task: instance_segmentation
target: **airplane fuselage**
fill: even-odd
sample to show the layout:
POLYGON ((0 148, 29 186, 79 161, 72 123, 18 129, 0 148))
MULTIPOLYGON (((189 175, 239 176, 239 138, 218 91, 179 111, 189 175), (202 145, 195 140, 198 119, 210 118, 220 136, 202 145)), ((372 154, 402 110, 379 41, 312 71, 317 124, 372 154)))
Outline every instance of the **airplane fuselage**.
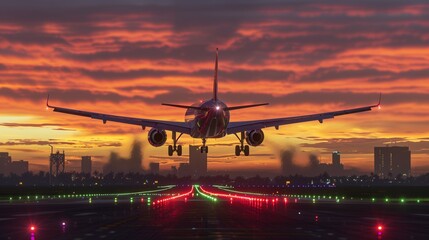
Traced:
POLYGON ((185 114, 185 121, 189 123, 191 127, 191 132, 190 136, 194 138, 220 138, 226 136, 226 131, 230 118, 230 114, 227 108, 226 104, 219 100, 210 99, 210 100, 204 101, 191 105, 205 110, 192 109, 188 109, 185 114))

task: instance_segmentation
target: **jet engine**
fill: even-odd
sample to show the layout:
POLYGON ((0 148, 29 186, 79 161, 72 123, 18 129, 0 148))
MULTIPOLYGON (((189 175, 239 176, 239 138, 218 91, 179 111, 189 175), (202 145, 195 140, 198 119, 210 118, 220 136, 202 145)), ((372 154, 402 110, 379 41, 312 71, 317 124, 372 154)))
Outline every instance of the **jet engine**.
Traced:
POLYGON ((246 141, 249 145, 253 146, 257 146, 261 144, 262 143, 264 139, 264 135, 263 131, 259 129, 260 130, 252 130, 248 132, 246 132, 246 141))
POLYGON ((167 139, 167 135, 165 130, 158 129, 154 128, 153 128, 149 131, 148 136, 148 140, 151 145, 155 147, 159 147, 163 145, 166 141, 167 139))

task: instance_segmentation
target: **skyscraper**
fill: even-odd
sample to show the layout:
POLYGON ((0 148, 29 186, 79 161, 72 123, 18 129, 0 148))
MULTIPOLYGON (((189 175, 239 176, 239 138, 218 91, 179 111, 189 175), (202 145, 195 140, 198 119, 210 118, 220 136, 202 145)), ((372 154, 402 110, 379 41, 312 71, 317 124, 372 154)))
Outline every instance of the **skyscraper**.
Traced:
POLYGON ((82 156, 81 167, 81 171, 82 173, 91 175, 92 171, 92 165, 91 156, 82 156))
POLYGON ((20 176, 25 173, 29 171, 29 162, 27 161, 21 160, 19 161, 12 161, 9 166, 9 173, 18 175, 19 176, 20 176))
POLYGON ((10 173, 9 172, 8 168, 12 160, 11 157, 8 152, 0 152, 0 174, 6 175, 10 173))
POLYGON ((136 140, 135 140, 132 147, 131 151, 131 155, 129 161, 129 171, 132 172, 142 172, 142 160, 143 156, 141 148, 142 148, 141 142, 136 140))
POLYGON ((338 151, 333 151, 332 154, 332 165, 335 166, 339 166, 341 164, 340 161, 340 152, 338 151))
POLYGON ((374 147, 374 173, 382 178, 393 178, 399 175, 404 176, 410 176, 411 170, 411 152, 408 147, 394 146, 391 147, 387 146, 385 147, 374 147))
POLYGON ((199 146, 195 146, 189 145, 189 165, 192 177, 198 177, 203 176, 207 174, 207 154, 206 152, 202 153, 199 146))

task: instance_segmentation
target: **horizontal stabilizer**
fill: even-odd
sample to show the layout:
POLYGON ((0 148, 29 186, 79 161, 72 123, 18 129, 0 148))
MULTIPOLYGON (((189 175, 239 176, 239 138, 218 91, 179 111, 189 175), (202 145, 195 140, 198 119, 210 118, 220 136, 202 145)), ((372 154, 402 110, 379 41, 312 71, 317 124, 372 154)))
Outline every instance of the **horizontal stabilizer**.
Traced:
POLYGON ((181 108, 190 109, 203 110, 199 107, 195 106, 190 106, 182 105, 174 104, 162 103, 162 105, 173 107, 181 108))
POLYGON ((267 105, 270 103, 260 103, 262 104, 258 104, 246 105, 238 106, 228 107, 224 109, 226 110, 236 110, 246 108, 256 107, 261 106, 267 105))

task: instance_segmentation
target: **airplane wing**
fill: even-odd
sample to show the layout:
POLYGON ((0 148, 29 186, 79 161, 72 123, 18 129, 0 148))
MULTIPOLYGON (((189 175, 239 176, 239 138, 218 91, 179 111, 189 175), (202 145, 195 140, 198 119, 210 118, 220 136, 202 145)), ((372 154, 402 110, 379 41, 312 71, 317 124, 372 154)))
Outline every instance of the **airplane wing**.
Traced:
POLYGON ((52 108, 54 112, 59 112, 74 115, 92 118, 93 119, 97 119, 102 120, 104 124, 109 121, 122 123, 141 126, 142 128, 149 127, 155 128, 187 134, 190 134, 191 129, 186 122, 179 122, 167 121, 155 120, 139 118, 126 117, 100 113, 94 112, 84 111, 72 109, 53 106, 49 104, 49 95, 46 104, 48 108, 52 108))
POLYGON ((356 113, 368 111, 375 107, 380 107, 381 94, 378 104, 356 108, 337 111, 329 112, 307 115, 282 118, 269 119, 249 121, 230 122, 227 129, 227 134, 234 134, 240 132, 253 130, 271 127, 279 128, 280 125, 284 125, 296 123, 312 121, 316 120, 323 124, 323 119, 328 119, 343 115, 356 113))

